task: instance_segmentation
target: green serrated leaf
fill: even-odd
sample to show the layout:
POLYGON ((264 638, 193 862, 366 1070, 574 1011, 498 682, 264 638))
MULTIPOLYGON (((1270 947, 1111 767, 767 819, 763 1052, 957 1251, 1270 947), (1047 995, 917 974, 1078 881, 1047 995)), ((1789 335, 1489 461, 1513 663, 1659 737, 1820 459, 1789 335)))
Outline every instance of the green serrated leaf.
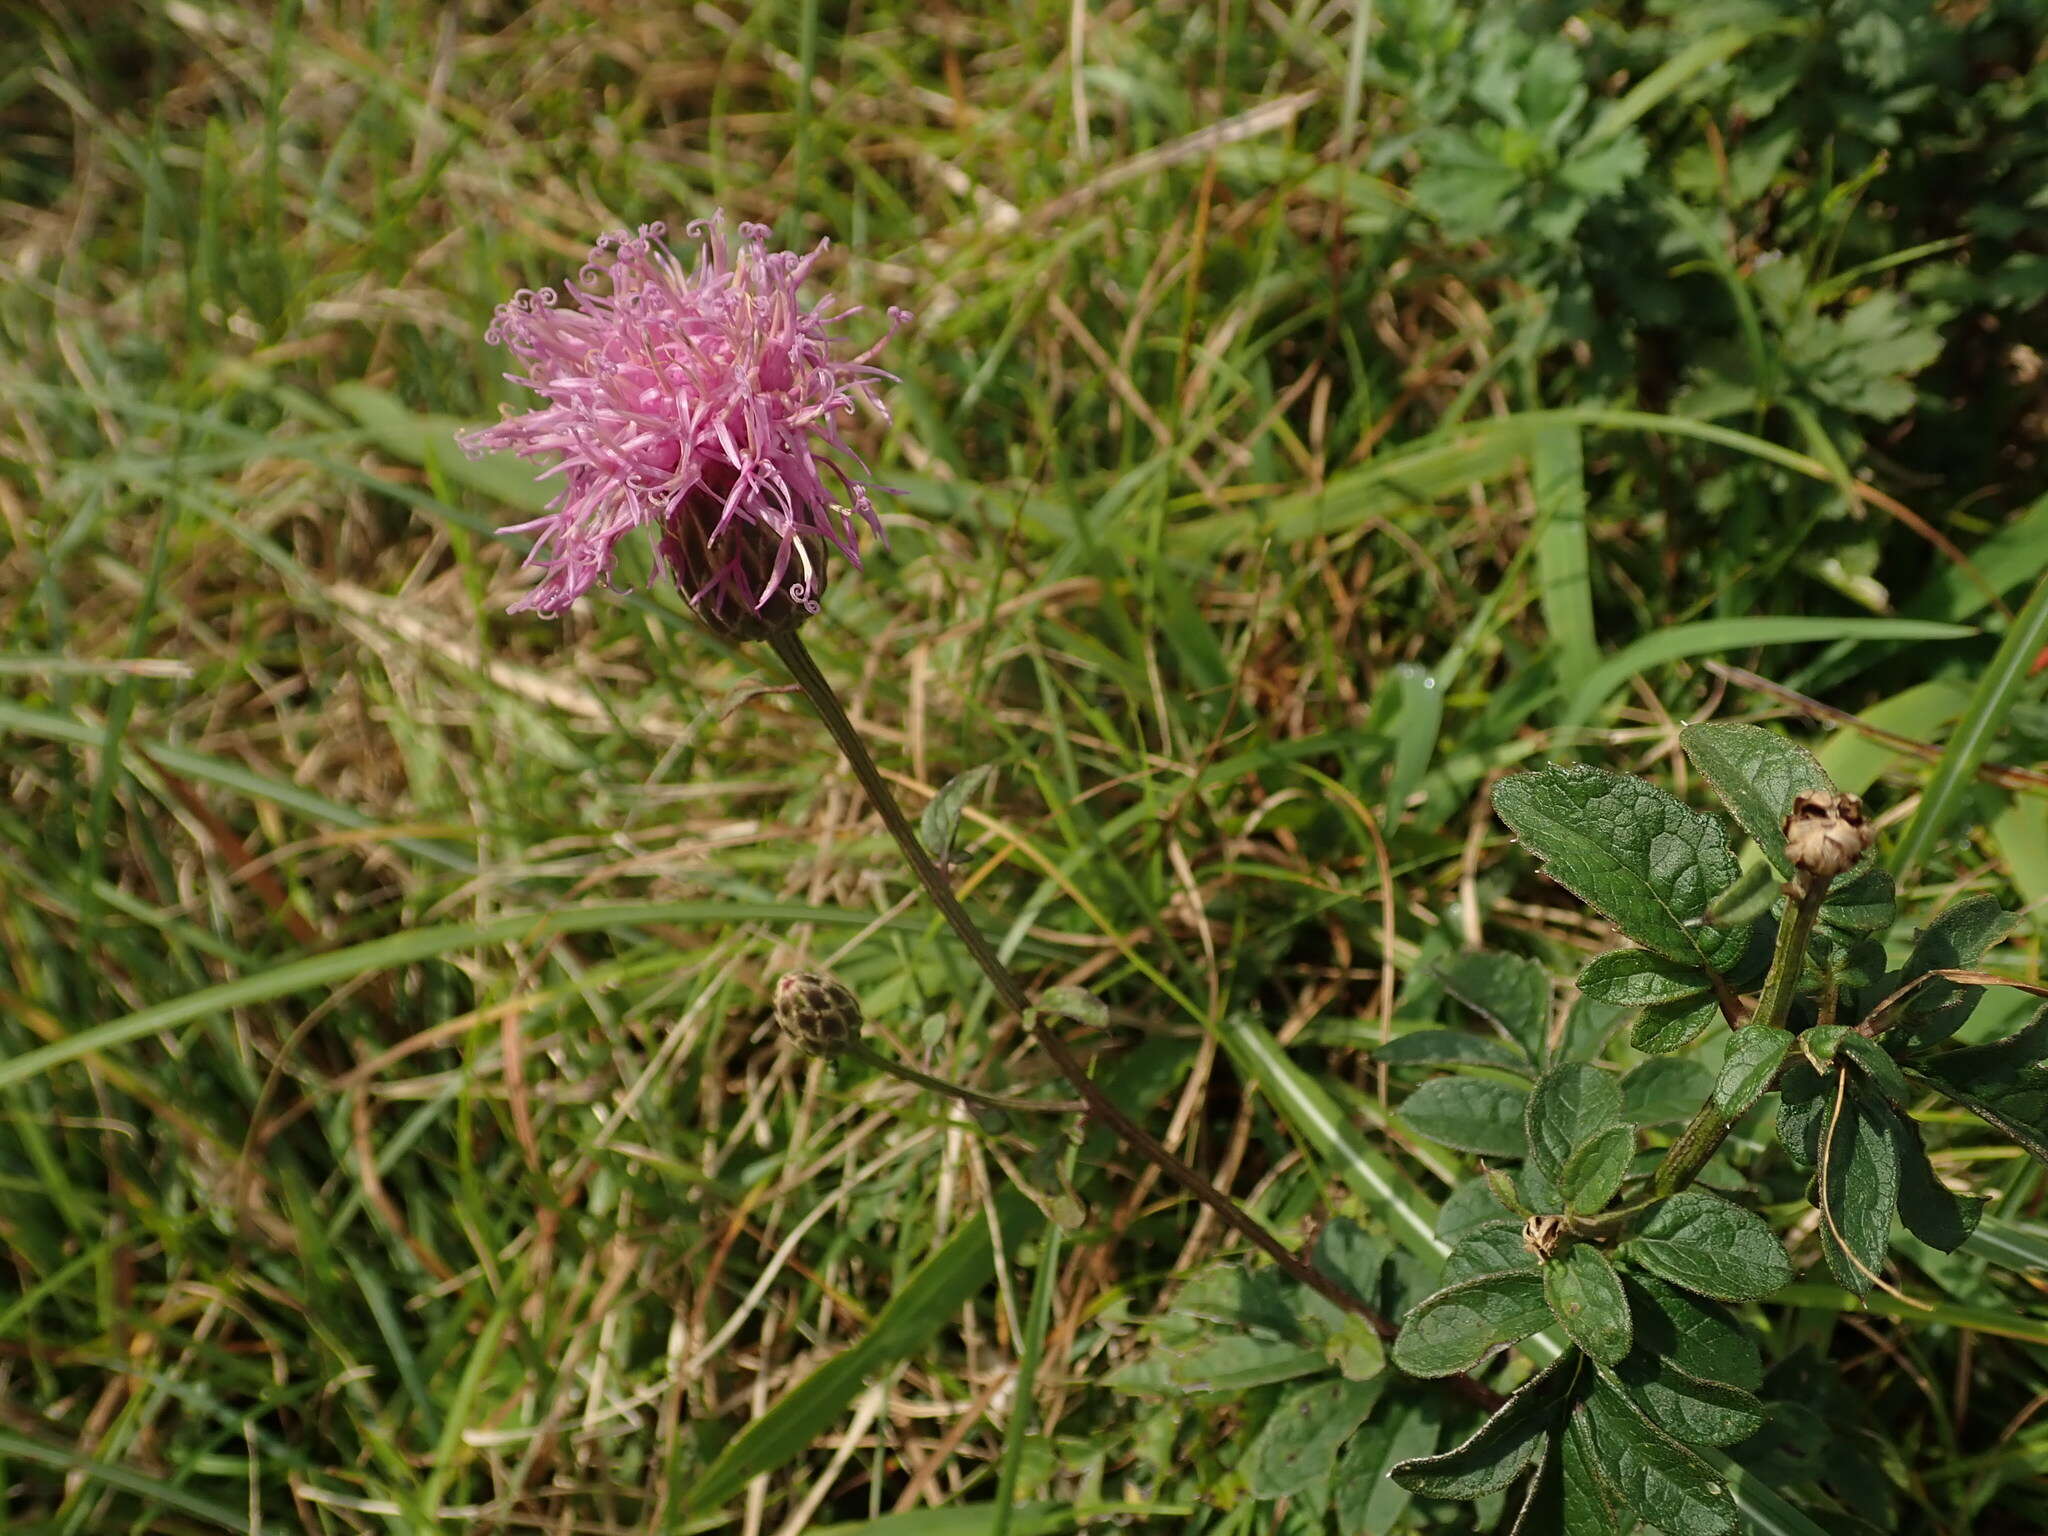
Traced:
POLYGON ((1697 1061, 1663 1056, 1644 1062, 1622 1078, 1624 1119, 1640 1127, 1688 1120, 1714 1088, 1714 1074, 1697 1061))
POLYGON ((1365 1419, 1385 1386, 1384 1376, 1363 1382, 1340 1379, 1299 1385, 1286 1391, 1247 1451, 1242 1466, 1248 1490, 1261 1499, 1292 1495, 1331 1474, 1342 1444, 1365 1419))
POLYGON ((1779 875, 1788 880, 1795 873, 1786 854, 1782 824, 1797 793, 1834 789, 1825 771, 1810 751, 1763 727, 1733 722, 1708 722, 1688 726, 1680 732, 1681 747, 1779 875))
POLYGON ((1691 1044, 1710 1028, 1721 1022, 1723 1016, 1715 998, 1709 997, 1646 1008, 1631 1029, 1630 1042, 1637 1050, 1654 1055, 1671 1054, 1691 1044))
POLYGON ((1400 1118, 1415 1132, 1431 1140, 1485 1157, 1518 1158, 1525 1154, 1521 1126, 1529 1091, 1519 1087, 1475 1078, 1445 1077, 1425 1083, 1401 1105, 1400 1118))
POLYGON ((1601 1481, 1636 1518, 1674 1536, 1725 1536, 1736 1529, 1737 1511, 1724 1480, 1702 1458, 1654 1425, 1626 1395, 1601 1383, 1588 1396, 1583 1409, 1592 1465, 1601 1481))
POLYGON ((1679 1441, 1697 1447, 1718 1447, 1737 1443, 1760 1429, 1768 1417, 1763 1405, 1753 1394, 1730 1384, 1696 1377, 1640 1348, 1616 1366, 1608 1382, 1617 1389, 1625 1391, 1652 1422, 1679 1441))
POLYGON ((1517 1342, 1549 1324, 1551 1315, 1540 1278, 1529 1273, 1515 1272, 1480 1277, 1443 1289, 1424 1299, 1409 1314, 1395 1342, 1391 1356, 1397 1367, 1411 1375, 1429 1377, 1457 1374, 1472 1369, 1498 1349, 1517 1342))
POLYGON ((1582 994, 1613 1006, 1636 1008, 1670 1004, 1706 995, 1712 986, 1708 977, 1697 967, 1671 960, 1651 950, 1632 948, 1610 952, 1595 959, 1580 974, 1576 982, 1582 994))
POLYGON ((1633 1336, 1629 1306, 1619 1278, 1605 1254, 1591 1243, 1575 1242, 1542 1267, 1544 1290, 1552 1311, 1573 1341, 1593 1359, 1609 1366, 1620 1361, 1632 1348, 1633 1336))
MULTIPOLYGON (((1987 1201, 1986 1197, 1958 1195, 1943 1185, 1934 1171, 1917 1123, 1907 1115, 1895 1115, 1890 1138, 1899 1161, 1898 1212, 1902 1224, 1917 1239, 1943 1252, 1953 1252, 1972 1236, 1987 1201)), ((1877 1107, 1883 1115, 1891 1112, 1883 1106, 1877 1107)))
POLYGON ((1620 1123, 1622 1095, 1615 1075, 1587 1062, 1565 1062, 1544 1073, 1527 1097, 1525 1109, 1526 1140, 1530 1159, 1555 1184, 1573 1153, 1592 1137, 1620 1123))
POLYGON ((1754 1392, 1763 1382, 1763 1369, 1756 1338, 1719 1304, 1695 1296, 1646 1274, 1625 1274, 1640 1352, 1666 1362, 1696 1378, 1729 1382, 1754 1392))
MULTIPOLYGON (((1933 970, 1969 968, 1977 964, 1985 952, 2008 935, 2018 914, 2006 912, 1995 897, 1979 894, 1963 897, 1949 905, 1919 933, 1898 979, 1902 986, 1933 970)), ((1981 996, 1981 988, 1941 979, 1924 983, 1901 1004, 1902 1015, 1890 1032, 1902 1048, 1922 1049, 1949 1039, 1967 1020, 1981 996)))
POLYGON ((1874 1095, 1851 1076, 1838 1083, 1824 1133, 1816 1193, 1823 1218, 1821 1232, 1824 1252, 1839 1284, 1860 1296, 1875 1285, 1884 1262, 1898 1199, 1899 1157, 1891 1132, 1898 1122, 1887 1113, 1881 1118, 1873 1107, 1874 1095))
POLYGON ((1448 1029, 1420 1029, 1369 1048, 1373 1060, 1391 1066, 1425 1066, 1445 1068, 1482 1067, 1511 1072, 1526 1078, 1534 1073, 1531 1063, 1518 1047, 1507 1042, 1462 1030, 1448 1029))
POLYGON ((1551 992, 1548 972, 1531 960, 1497 951, 1469 951, 1437 966, 1433 973, 1451 996, 1502 1030, 1533 1063, 1543 1061, 1551 1019, 1551 992))
POLYGON ((1897 908, 1895 880, 1891 874, 1874 866, 1868 866, 1833 883, 1822 905, 1818 918, 1821 929, 1846 934, 1880 934, 1889 929, 1895 920, 1897 908))
POLYGON ((1562 1170, 1558 1181, 1566 1212, 1576 1215, 1593 1215, 1608 1206, 1626 1176, 1636 1148, 1635 1127, 1622 1123, 1597 1133, 1576 1149, 1562 1170))
POLYGON ((1568 1353, 1548 1366, 1507 1399, 1465 1442, 1446 1452, 1403 1462, 1392 1469, 1391 1476, 1412 1493, 1430 1498, 1474 1500, 1507 1487, 1543 1451, 1549 1434, 1560 1418, 1577 1380, 1578 1364, 1568 1353))
POLYGON ((1714 1090, 1714 1104, 1731 1120, 1745 1114, 1769 1087, 1781 1064, 1794 1046, 1794 1037, 1783 1029, 1761 1025, 1751 1025, 1735 1031, 1714 1090))
POLYGON ((934 859, 944 865, 955 858, 958 827, 965 805, 995 771, 994 764, 979 764, 949 779, 926 805, 920 817, 919 840, 934 859))
POLYGON ((1624 1256, 1653 1274, 1686 1289, 1721 1300, 1753 1300, 1765 1297, 1791 1281, 1791 1270, 1786 1255, 1767 1224, 1754 1213, 1702 1190, 1685 1190, 1661 1202, 1623 1249, 1624 1256))
POLYGON ((1511 1219, 1484 1222, 1465 1231, 1445 1261, 1441 1281, 1445 1287, 1485 1275, 1518 1271, 1536 1274, 1539 1268, 1537 1259, 1524 1242, 1522 1222, 1511 1219))
POLYGON ((1739 871, 1722 822, 1693 811, 1650 783, 1575 764, 1510 776, 1497 783, 1492 797, 1496 811, 1518 838, 1544 861, 1546 872, 1637 942, 1676 961, 1712 968, 1727 961, 1727 938, 1701 926, 1713 899, 1735 881, 1739 871))

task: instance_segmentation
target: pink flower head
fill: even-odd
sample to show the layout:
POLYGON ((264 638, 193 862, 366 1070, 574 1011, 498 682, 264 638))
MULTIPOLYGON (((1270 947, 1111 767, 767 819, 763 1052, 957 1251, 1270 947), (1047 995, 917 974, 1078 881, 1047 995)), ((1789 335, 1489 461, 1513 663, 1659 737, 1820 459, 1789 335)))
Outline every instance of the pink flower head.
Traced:
POLYGON ((542 396, 543 405, 460 437, 470 454, 508 450, 528 459, 550 460, 563 485, 542 516, 504 530, 537 534, 526 561, 546 574, 512 609, 558 614, 611 572, 618 542, 637 527, 652 527, 658 559, 702 620, 743 639, 793 626, 818 609, 828 545, 859 568, 861 524, 881 534, 860 461, 840 437, 836 420, 861 399, 886 418, 874 382, 895 377, 868 362, 910 315, 892 308, 889 333, 856 356, 845 357, 832 329, 859 309, 836 309, 832 295, 806 309, 797 294, 826 244, 806 256, 766 249, 766 226, 743 223, 730 247, 720 214, 686 227, 701 249, 690 270, 667 248, 661 223, 602 236, 563 305, 553 289, 522 290, 497 310, 486 340, 506 345, 528 370, 506 376, 542 396))

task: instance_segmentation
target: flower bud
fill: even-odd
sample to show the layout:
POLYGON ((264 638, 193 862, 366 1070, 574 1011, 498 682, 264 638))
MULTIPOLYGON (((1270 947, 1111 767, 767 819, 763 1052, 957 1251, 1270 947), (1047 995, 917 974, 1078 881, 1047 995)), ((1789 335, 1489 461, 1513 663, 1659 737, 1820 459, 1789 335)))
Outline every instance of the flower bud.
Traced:
POLYGON ((774 1020, 781 1031, 799 1050, 811 1055, 826 1057, 837 1055, 859 1036, 864 1022, 859 1002, 852 992, 837 980, 818 973, 793 972, 783 975, 775 985, 774 1020))
POLYGON ((1811 791, 1798 794, 1784 823, 1787 856, 1795 869, 1808 876, 1831 879, 1850 869, 1871 847, 1875 836, 1858 796, 1830 791, 1811 791))

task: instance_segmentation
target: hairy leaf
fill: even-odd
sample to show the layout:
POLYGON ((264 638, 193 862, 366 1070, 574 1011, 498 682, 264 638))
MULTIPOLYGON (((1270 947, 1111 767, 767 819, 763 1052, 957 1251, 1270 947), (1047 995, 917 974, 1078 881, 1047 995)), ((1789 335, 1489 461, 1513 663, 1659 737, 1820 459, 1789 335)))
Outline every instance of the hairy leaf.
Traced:
POLYGON ((1522 1221, 1507 1219, 1483 1223, 1464 1232, 1445 1261, 1441 1284, 1448 1286, 1484 1275, 1518 1271, 1536 1274, 1539 1268, 1537 1259, 1524 1242, 1522 1221))
POLYGON ((1762 1383, 1763 1369, 1755 1337, 1719 1304, 1691 1295, 1649 1275, 1634 1274, 1624 1277, 1630 1295, 1639 1353, 1664 1360, 1693 1377, 1731 1383, 1754 1392, 1762 1383))
MULTIPOLYGON (((1976 893, 1953 902, 1920 932, 1899 977, 1902 986, 1934 970, 1969 968, 2009 933, 2018 915, 2004 910, 1996 897, 1976 893)), ((1982 989, 1939 978, 1925 983, 1906 999, 1892 1033, 1902 1046, 1922 1049, 1950 1038, 1974 1010, 1982 989)))
POLYGON ((1735 1031, 1713 1094, 1716 1107, 1732 1121, 1748 1111, 1769 1087, 1777 1071, 1795 1043, 1792 1035, 1783 1029, 1761 1025, 1752 1025, 1735 1031))
POLYGON ((1636 1519, 1626 1511, 1618 1492, 1609 1486, 1596 1468, 1599 1452, 1588 1423, 1583 1405, 1572 1413, 1562 1440, 1559 1457, 1561 1536, 1625 1536, 1637 1526, 1636 1519))
POLYGON ((1906 1115, 1898 1115, 1891 1139, 1899 1160, 1898 1206, 1900 1219, 1909 1232, 1922 1242, 1944 1252, 1954 1252, 1973 1234, 1988 1198, 1959 1195, 1947 1188, 1935 1173, 1916 1122, 1906 1115))
POLYGON ((1756 1396, 1735 1386, 1690 1375, 1671 1362, 1639 1348, 1616 1366, 1610 1379, 1615 1387, 1626 1392, 1651 1421, 1675 1438, 1689 1445, 1718 1447, 1738 1443, 1761 1428, 1768 1414, 1756 1396))
POLYGON ((1895 883, 1892 874, 1870 865, 1831 884, 1818 916, 1821 928, 1844 934, 1881 934, 1895 921, 1897 905, 1895 883))
POLYGON ((1627 1258, 1673 1284, 1721 1300, 1753 1300, 1770 1294, 1791 1281, 1791 1269, 1783 1249, 1765 1221, 1750 1211, 1701 1190, 1685 1190, 1660 1203, 1623 1251, 1627 1258))
POLYGON ((1522 1123, 1529 1092, 1524 1088, 1475 1078, 1443 1077, 1425 1083, 1403 1103, 1399 1116, 1418 1134, 1449 1146, 1487 1157, 1520 1158, 1525 1152, 1522 1123))
POLYGON ((1683 1049, 1712 1027, 1720 1023, 1723 1017, 1717 1002, 1711 996, 1659 1005, 1644 1010, 1631 1029, 1630 1042, 1636 1049, 1652 1055, 1668 1054, 1683 1049))
POLYGON ((1904 1111, 1917 1097, 1896 1062, 1882 1044, 1851 1030, 1835 1046, 1835 1059, 1849 1062, 1877 1092, 1894 1107, 1904 1111))
POLYGON ((1441 1499, 1476 1499, 1506 1487, 1540 1454, 1553 1427, 1559 1422, 1577 1379, 1579 1362, 1568 1353, 1540 1372, 1516 1392, 1463 1443, 1446 1452, 1405 1462, 1392 1469, 1391 1477, 1414 1494, 1441 1499))
POLYGON ((1683 750, 1782 879, 1795 873, 1786 852, 1783 823, 1797 794, 1834 788, 1814 754, 1776 733, 1754 725, 1731 722, 1707 722, 1686 726, 1679 735, 1683 750))
POLYGON ((1419 1302, 1408 1316, 1393 1346, 1393 1363, 1410 1375, 1429 1377, 1449 1375, 1472 1369, 1496 1350, 1540 1330, 1552 1320, 1540 1278, 1530 1273, 1514 1272, 1479 1277, 1441 1290, 1419 1302))
POLYGON ((1528 1156, 1555 1183, 1573 1152, 1586 1141, 1620 1122, 1622 1094, 1614 1075, 1586 1062, 1567 1062, 1552 1068, 1540 1078, 1526 1100, 1525 1115, 1528 1156))
POLYGON ((1875 1097, 1851 1076, 1837 1082, 1823 1137, 1817 1193, 1822 1215, 1823 1251, 1839 1284, 1861 1296, 1872 1288, 1884 1263, 1898 1198, 1899 1156, 1890 1133, 1897 1121, 1887 1113, 1881 1121, 1874 1109, 1875 1097))
POLYGON ((2006 1133, 2039 1160, 2048 1161, 2048 1010, 2044 1010, 2017 1034, 1996 1043, 1948 1051, 1928 1059, 1911 1076, 2006 1133))
POLYGON ((1558 1182, 1566 1211, 1575 1215, 1591 1215, 1603 1209, 1613 1198, 1627 1174, 1636 1146, 1635 1128, 1628 1124, 1617 1124, 1597 1133, 1578 1147, 1561 1171, 1558 1182))
POLYGON ((1739 871, 1722 822, 1689 809, 1665 792, 1641 781, 1586 766, 1555 766, 1502 779, 1493 792, 1494 808, 1520 840, 1544 861, 1546 872, 1639 943, 1676 961, 1714 968, 1731 958, 1728 936, 1701 925, 1712 900, 1735 880, 1739 871))
POLYGON ((1712 983, 1699 968, 1669 959, 1650 949, 1626 948, 1599 956, 1582 970, 1576 983, 1584 995, 1617 1007, 1636 1008, 1673 1003, 1707 994, 1712 983))
POLYGON ((1723 1536, 1736 1528, 1736 1508, 1724 1480, 1701 1457, 1655 1426, 1627 1396, 1601 1383, 1586 1398, 1583 1421, 1589 1436, 1592 1465, 1599 1479, 1635 1517, 1673 1536, 1723 1536))
POLYGON ((1437 966, 1433 972, 1450 995, 1503 1031, 1533 1063, 1544 1060, 1551 1017, 1551 990, 1548 971, 1529 959, 1497 951, 1469 951, 1437 966))
POLYGON ((1628 1302, 1619 1278, 1605 1254, 1591 1243, 1574 1243, 1542 1267, 1544 1290, 1552 1311, 1574 1342, 1596 1361, 1611 1365, 1622 1359, 1632 1347, 1633 1335, 1628 1302))
POLYGON ((1783 1147, 1801 1167, 1811 1169, 1816 1165, 1821 1131, 1830 1102, 1828 1095, 1829 1083, 1807 1062, 1795 1059, 1779 1083, 1780 1103, 1777 1119, 1777 1133, 1783 1147))

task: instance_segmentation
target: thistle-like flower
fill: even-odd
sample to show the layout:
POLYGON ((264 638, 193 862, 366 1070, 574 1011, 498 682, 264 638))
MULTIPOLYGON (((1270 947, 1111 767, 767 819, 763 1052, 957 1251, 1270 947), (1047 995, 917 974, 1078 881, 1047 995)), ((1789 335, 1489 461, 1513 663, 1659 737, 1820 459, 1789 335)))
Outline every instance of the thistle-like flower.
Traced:
POLYGON ((537 535, 526 561, 546 574, 512 609, 556 615, 611 573, 620 540, 641 526, 652 530, 657 560, 701 619, 719 633, 750 639, 792 628, 816 611, 827 579, 827 550, 837 550, 858 570, 862 524, 881 534, 861 462, 839 435, 837 420, 862 400, 887 419, 874 385, 894 377, 869 362, 910 315, 891 308, 889 332, 864 351, 848 357, 832 329, 860 310, 839 308, 831 295, 806 309, 797 294, 826 244, 806 255, 768 251, 766 226, 742 223, 733 246, 716 214, 685 229, 701 250, 689 270, 666 245, 661 223, 602 236, 563 304, 554 289, 522 290, 498 309, 486 340, 507 346, 528 370, 506 376, 541 395, 544 405, 460 437, 471 455, 498 450, 552 463, 562 487, 542 516, 504 530, 537 535))

